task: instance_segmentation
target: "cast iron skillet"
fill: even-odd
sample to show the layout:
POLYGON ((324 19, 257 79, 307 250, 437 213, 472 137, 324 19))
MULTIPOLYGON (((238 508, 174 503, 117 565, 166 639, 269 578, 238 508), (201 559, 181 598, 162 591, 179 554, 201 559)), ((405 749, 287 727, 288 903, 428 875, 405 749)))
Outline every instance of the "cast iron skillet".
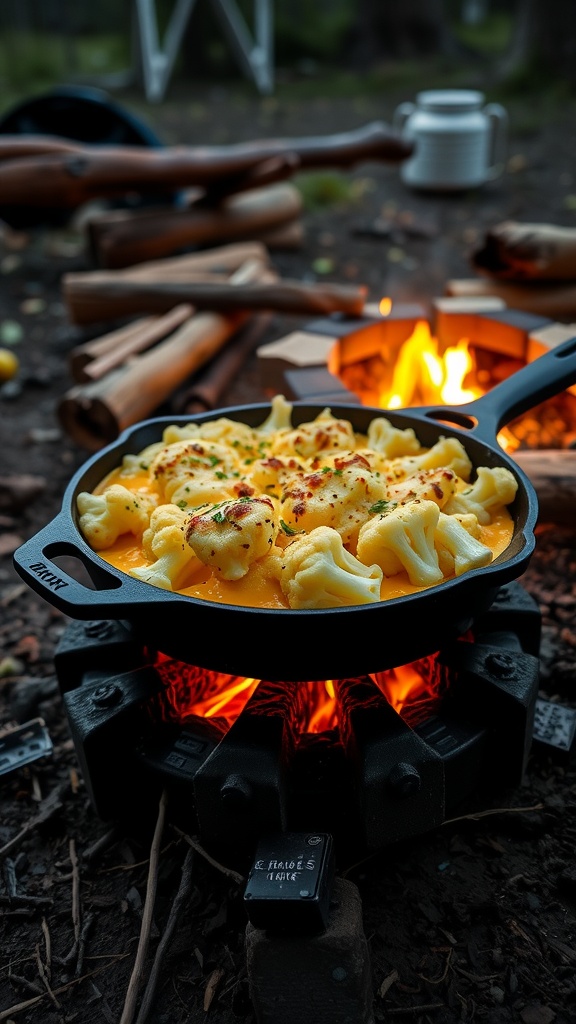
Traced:
MULTIPOLYGON (((373 417, 384 415, 398 428, 413 427, 423 446, 430 447, 442 436, 456 436, 463 442, 474 466, 508 467, 518 480, 518 493, 510 509, 514 524, 510 546, 489 565, 421 592, 370 605, 308 610, 258 609, 219 604, 161 590, 109 567, 88 545, 79 530, 76 503, 78 492, 92 489, 129 453, 136 453, 162 438, 163 429, 171 423, 202 422, 222 415, 259 427, 270 413, 269 403, 240 406, 192 416, 150 419, 130 429, 80 467, 67 488, 60 514, 14 553, 15 569, 36 592, 73 619, 117 619, 131 623, 142 643, 194 665, 243 676, 290 681, 352 677, 403 665, 432 653, 463 634, 493 602, 501 586, 521 576, 535 548, 534 529, 538 513, 537 496, 529 479, 500 447, 495 437, 503 425, 576 382, 576 336, 533 361, 482 397, 466 405, 431 407, 391 411, 351 405, 331 406, 333 416, 350 420, 356 431, 365 432, 373 417), (72 554, 84 564, 95 587, 93 591, 63 571, 52 559, 72 554)), ((291 416, 294 425, 314 419, 322 410, 322 406, 296 402, 291 416)))

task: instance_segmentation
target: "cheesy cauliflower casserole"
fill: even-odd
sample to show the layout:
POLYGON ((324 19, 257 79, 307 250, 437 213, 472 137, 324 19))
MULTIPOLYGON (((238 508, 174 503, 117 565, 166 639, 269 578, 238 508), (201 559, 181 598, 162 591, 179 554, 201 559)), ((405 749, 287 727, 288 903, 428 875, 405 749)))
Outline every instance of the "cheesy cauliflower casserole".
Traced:
POLYGON ((158 587, 214 601, 265 607, 303 609, 368 604, 414 592, 488 564, 510 541, 513 521, 507 508, 517 493, 517 479, 504 467, 474 469, 460 440, 442 436, 432 448, 423 447, 412 429, 396 429, 383 415, 372 419, 366 435, 355 432, 349 420, 336 418, 327 407, 312 421, 292 427, 292 405, 280 394, 272 400, 270 414, 257 429, 223 416, 206 422, 167 426, 160 441, 130 456, 91 493, 82 491, 77 498, 80 529, 88 543, 108 562, 137 579, 158 587))

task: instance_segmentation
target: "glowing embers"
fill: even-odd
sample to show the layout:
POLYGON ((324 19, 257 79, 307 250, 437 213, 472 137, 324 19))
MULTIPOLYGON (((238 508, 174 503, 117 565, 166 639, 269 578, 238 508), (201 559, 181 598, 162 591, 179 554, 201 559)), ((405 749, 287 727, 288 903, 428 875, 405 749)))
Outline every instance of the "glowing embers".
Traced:
MULTIPOLYGON (((198 718, 209 720, 223 734, 237 719, 252 696, 262 685, 260 680, 214 672, 157 654, 155 666, 162 684, 158 704, 161 720, 181 725, 198 718)), ((388 702, 407 723, 413 726, 435 713, 449 684, 447 670, 438 661, 438 656, 434 655, 408 665, 374 674, 369 677, 388 702)), ((341 717, 340 682, 331 680, 303 682, 287 682, 282 684, 291 694, 291 713, 293 729, 296 735, 316 734, 338 730, 341 717)))

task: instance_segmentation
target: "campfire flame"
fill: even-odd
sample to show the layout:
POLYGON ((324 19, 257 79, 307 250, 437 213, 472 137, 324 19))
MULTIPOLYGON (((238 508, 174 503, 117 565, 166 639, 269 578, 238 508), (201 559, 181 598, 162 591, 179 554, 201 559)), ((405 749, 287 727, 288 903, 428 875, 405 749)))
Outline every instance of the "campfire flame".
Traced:
MULTIPOLYGON (((478 370, 473 353, 473 344, 469 338, 463 337, 455 344, 442 349, 437 338, 432 335, 429 323, 425 320, 418 320, 412 332, 395 353, 382 352, 380 356, 373 357, 360 364, 342 367, 340 374, 344 384, 357 394, 363 404, 374 405, 390 410, 422 406, 445 405, 456 406, 470 402, 484 394, 487 389, 480 384, 488 375, 478 370)), ((505 428, 498 434, 498 441, 504 450, 512 452, 521 444, 509 428, 505 428)), ((385 297, 379 302, 379 310, 384 320, 393 311, 392 299, 385 297)))
MULTIPOLYGON (((235 676, 204 669, 157 654, 155 666, 163 685, 160 707, 161 716, 167 721, 182 724, 198 718, 215 721, 225 730, 234 723, 259 685, 260 679, 235 676)), ((439 700, 444 687, 444 681, 436 666, 436 655, 421 661, 371 675, 371 679, 396 711, 411 724, 429 715, 439 700)), ((338 691, 337 680, 325 680, 300 683, 286 683, 289 687, 302 686, 303 700, 299 702, 303 711, 301 723, 301 733, 316 734, 337 729, 339 720, 338 691)))

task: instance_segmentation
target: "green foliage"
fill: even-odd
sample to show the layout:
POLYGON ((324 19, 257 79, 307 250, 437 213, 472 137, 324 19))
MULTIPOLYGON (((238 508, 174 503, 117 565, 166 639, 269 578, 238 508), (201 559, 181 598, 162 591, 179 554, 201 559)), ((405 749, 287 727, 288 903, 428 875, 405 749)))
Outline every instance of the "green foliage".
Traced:
POLYGON ((455 35, 461 43, 465 45, 473 52, 487 56, 494 57, 505 53, 511 41, 514 24, 513 12, 497 11, 488 15, 484 21, 477 25, 468 25, 457 20, 452 27, 455 35))
POLYGON ((329 2, 318 0, 314 3, 304 0, 278 0, 275 6, 275 47, 277 59, 281 64, 310 59, 334 61, 342 51, 346 36, 352 28, 356 12, 353 0, 333 0, 329 2))
POLYGON ((296 175, 293 182, 301 193, 305 210, 312 211, 321 209, 331 206, 338 206, 349 205, 355 201, 356 197, 354 185, 348 176, 339 172, 321 171, 304 174, 296 175))
POLYGON ((0 35, 0 79, 4 107, 24 98, 72 79, 77 80, 83 77, 98 76, 125 70, 129 65, 128 41, 120 34, 79 36, 73 39, 69 36, 50 32, 37 33, 6 31, 0 35))

